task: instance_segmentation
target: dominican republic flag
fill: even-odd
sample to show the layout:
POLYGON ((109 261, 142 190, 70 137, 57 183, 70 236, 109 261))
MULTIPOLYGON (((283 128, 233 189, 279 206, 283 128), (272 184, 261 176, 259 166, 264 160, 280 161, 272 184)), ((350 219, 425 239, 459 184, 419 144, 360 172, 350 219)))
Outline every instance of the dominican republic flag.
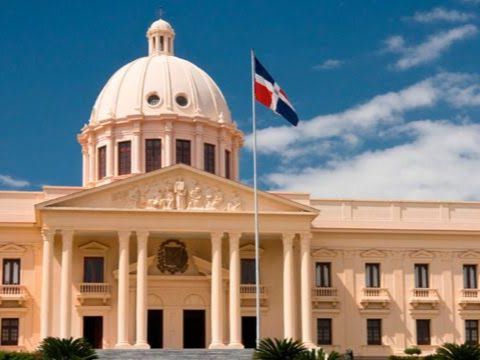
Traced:
POLYGON ((256 57, 254 57, 255 76, 254 81, 255 96, 256 100, 279 115, 283 117, 293 125, 297 126, 299 120, 296 112, 285 93, 256 57))

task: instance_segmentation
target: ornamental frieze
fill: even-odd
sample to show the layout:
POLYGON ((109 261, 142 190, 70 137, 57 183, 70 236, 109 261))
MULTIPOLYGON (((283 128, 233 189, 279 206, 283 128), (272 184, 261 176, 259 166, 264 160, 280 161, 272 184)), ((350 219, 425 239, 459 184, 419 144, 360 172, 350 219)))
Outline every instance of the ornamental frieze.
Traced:
POLYGON ((210 210, 237 211, 242 210, 242 200, 237 192, 231 191, 227 193, 215 186, 203 184, 194 179, 179 177, 174 179, 168 179, 139 185, 135 185, 127 189, 112 195, 112 200, 129 208, 167 210, 210 210))

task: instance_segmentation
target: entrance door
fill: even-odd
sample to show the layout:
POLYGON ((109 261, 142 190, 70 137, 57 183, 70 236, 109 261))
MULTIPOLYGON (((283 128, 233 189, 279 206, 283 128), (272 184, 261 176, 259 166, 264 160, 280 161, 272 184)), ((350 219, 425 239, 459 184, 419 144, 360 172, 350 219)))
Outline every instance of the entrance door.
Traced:
POLYGON ((242 342, 245 348, 255 348, 256 344, 256 317, 254 316, 243 316, 242 319, 242 342))
POLYGON ((93 348, 98 349, 102 349, 103 335, 103 316, 83 316, 83 337, 90 343, 93 348))
POLYGON ((183 310, 183 348, 205 348, 205 310, 183 310))
POLYGON ((151 348, 163 348, 163 310, 148 310, 148 319, 147 334, 148 342, 151 348))

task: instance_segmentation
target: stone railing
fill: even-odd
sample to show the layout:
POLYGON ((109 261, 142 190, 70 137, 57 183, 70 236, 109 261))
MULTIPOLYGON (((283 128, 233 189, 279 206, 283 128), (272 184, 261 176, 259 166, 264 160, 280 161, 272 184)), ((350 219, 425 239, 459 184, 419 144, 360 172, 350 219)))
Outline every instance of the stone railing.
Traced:
POLYGON ((385 288, 377 288, 369 287, 367 288, 363 288, 360 303, 363 308, 368 308, 372 306, 380 306, 384 308, 388 308, 390 301, 390 296, 388 290, 385 288))
POLYGON ((432 308, 436 308, 440 302, 437 290, 432 288, 413 288, 410 303, 412 304, 413 308, 417 308, 419 304, 425 304, 431 306, 432 308))
POLYGON ((387 289, 383 288, 364 288, 362 292, 363 297, 366 298, 389 298, 389 294, 387 289))
POLYGON ((331 287, 316 287, 312 288, 312 296, 313 298, 332 297, 337 297, 337 288, 331 287))
POLYGON ((108 283, 79 283, 79 289, 78 298, 82 304, 87 299, 101 299, 105 303, 111 296, 111 285, 108 283))
MULTIPOLYGON (((256 285, 254 284, 241 284, 240 287, 240 294, 241 298, 247 298, 251 299, 256 297, 256 285)), ((260 298, 266 298, 267 296, 267 290, 265 286, 260 284, 259 288, 259 292, 260 298)))
POLYGON ((480 305, 480 289, 472 289, 468 288, 470 289, 462 289, 460 292, 460 296, 459 303, 462 308, 465 308, 470 305, 478 306, 479 303, 480 305))
POLYGON ((0 301, 17 301, 21 303, 22 302, 27 299, 28 295, 25 286, 21 285, 0 285, 0 301))

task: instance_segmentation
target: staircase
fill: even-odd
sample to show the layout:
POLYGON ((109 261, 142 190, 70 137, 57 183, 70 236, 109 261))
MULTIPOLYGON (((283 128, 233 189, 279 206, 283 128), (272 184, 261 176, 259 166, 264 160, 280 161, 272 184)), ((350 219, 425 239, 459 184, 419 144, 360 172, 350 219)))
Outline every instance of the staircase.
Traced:
POLYGON ((133 360, 137 359, 146 360, 154 360, 152 359, 167 360, 172 359, 179 360, 207 359, 214 360, 251 360, 253 356, 253 350, 249 349, 241 350, 233 350, 229 349, 221 350, 192 349, 176 350, 153 349, 147 350, 142 350, 138 349, 132 350, 115 350, 98 350, 99 359, 128 359, 133 360))

